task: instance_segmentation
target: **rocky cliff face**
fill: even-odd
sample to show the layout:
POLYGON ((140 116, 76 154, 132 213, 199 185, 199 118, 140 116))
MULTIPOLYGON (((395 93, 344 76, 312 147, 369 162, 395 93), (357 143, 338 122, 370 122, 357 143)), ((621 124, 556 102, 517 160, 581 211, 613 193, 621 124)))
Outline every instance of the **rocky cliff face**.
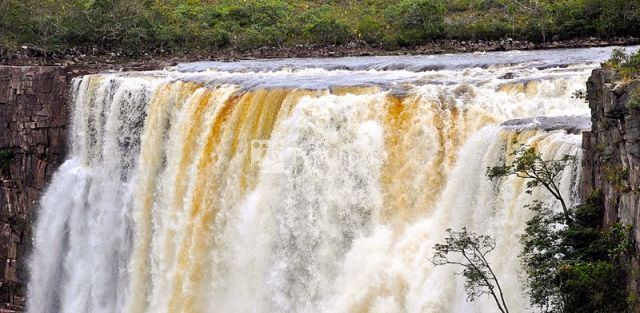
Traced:
MULTIPOLYGON (((632 235, 635 240, 635 250, 630 256, 631 264, 640 266, 640 258, 638 252, 640 248, 640 199, 640 103, 635 103, 634 91, 640 88, 640 82, 636 81, 629 82, 610 70, 596 69, 592 74, 587 84, 588 98, 592 116, 592 131, 584 134, 583 143, 585 150, 584 164, 585 194, 597 189, 602 189, 605 203, 604 212, 604 226, 609 226, 617 222, 632 226, 632 235)), ((636 277, 632 277, 632 286, 636 291, 640 291, 640 280, 636 277)))
MULTIPOLYGON (((585 162, 591 163, 585 168, 588 178, 587 191, 597 188, 602 189, 605 199, 605 214, 604 221, 605 225, 610 225, 618 221, 626 224, 637 225, 640 221, 640 108, 632 108, 629 104, 632 91, 640 87, 640 82, 636 81, 626 83, 610 71, 604 70, 595 70, 587 83, 588 91, 588 99, 592 114, 592 131, 584 136, 584 144, 587 151, 585 162)), ((636 242, 640 243, 640 227, 635 227, 633 233, 636 242)))
POLYGON ((31 244, 31 232, 34 216, 35 207, 42 191, 53 172, 63 160, 67 145, 67 122, 68 118, 67 97, 71 77, 77 74, 65 67, 17 66, 0 66, 0 303, 4 303, 4 308, 18 310, 23 306, 28 272, 26 263, 31 244))

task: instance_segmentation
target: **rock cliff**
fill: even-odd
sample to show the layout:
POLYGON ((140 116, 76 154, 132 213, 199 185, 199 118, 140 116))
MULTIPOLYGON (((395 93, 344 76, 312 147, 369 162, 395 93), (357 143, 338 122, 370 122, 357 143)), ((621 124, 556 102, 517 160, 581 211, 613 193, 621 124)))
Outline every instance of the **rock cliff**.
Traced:
MULTIPOLYGON (((632 225, 637 225, 640 218, 640 108, 631 107, 629 100, 633 90, 640 87, 640 81, 626 82, 611 71, 598 69, 594 71, 587 84, 588 92, 588 99, 592 115, 592 129, 590 133, 586 133, 583 141, 586 152, 585 163, 585 175, 588 177, 586 187, 588 191, 599 188, 603 191, 605 200, 605 208, 604 225, 610 225, 618 221, 632 225)), ((640 243, 640 227, 634 227, 633 234, 636 242, 640 243)))
POLYGON ((24 298, 28 276, 26 263, 31 244, 31 235, 35 206, 52 173, 63 160, 67 145, 67 122, 68 118, 67 97, 71 77, 78 74, 65 67, 19 66, 0 66, 0 303, 5 303, 0 308, 20 310, 24 303, 24 298))
MULTIPOLYGON (((640 81, 628 81, 611 70, 595 69, 587 83, 587 97, 591 110, 592 128, 591 132, 586 132, 583 137, 584 157, 584 194, 586 195, 597 189, 601 189, 604 197, 604 226, 609 226, 617 222, 632 226, 632 236, 634 240, 634 250, 629 256, 631 263, 636 266, 640 266, 640 226, 640 164, 640 81)), ((632 275, 631 280, 632 288, 639 294, 640 280, 632 275)))

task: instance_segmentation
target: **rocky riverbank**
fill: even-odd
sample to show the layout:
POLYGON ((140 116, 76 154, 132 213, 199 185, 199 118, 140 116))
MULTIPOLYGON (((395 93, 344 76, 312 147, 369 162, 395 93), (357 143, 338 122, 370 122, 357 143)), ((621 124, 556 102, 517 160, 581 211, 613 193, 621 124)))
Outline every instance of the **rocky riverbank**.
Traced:
POLYGON ((595 47, 617 45, 631 45, 640 44, 640 38, 631 37, 621 38, 601 39, 593 37, 584 39, 576 39, 560 41, 555 38, 546 43, 536 43, 529 41, 521 41, 508 38, 501 40, 472 40, 468 41, 448 40, 435 41, 429 44, 408 48, 390 50, 383 47, 370 46, 362 42, 353 42, 339 46, 326 46, 266 47, 245 51, 229 50, 207 51, 166 51, 159 49, 155 51, 149 51, 139 56, 124 55, 117 51, 110 51, 98 49, 75 49, 67 51, 48 51, 34 47, 24 46, 18 49, 9 49, 0 47, 0 64, 9 65, 40 65, 79 66, 106 69, 117 69, 126 68, 132 70, 146 70, 160 68, 181 62, 209 60, 223 60, 230 61, 242 59, 267 58, 323 57, 367 56, 374 55, 422 55, 450 53, 505 51, 595 47))

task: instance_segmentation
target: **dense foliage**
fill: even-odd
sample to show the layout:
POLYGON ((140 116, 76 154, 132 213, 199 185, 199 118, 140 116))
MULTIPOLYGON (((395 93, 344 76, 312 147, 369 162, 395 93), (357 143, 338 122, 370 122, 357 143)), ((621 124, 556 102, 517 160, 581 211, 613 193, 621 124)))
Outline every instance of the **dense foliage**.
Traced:
POLYGON ((535 202, 527 207, 534 212, 534 216, 528 221, 525 231, 521 238, 523 248, 521 256, 528 284, 531 303, 545 312, 561 312, 584 313, 627 312, 633 304, 627 286, 629 268, 624 259, 632 245, 629 227, 619 224, 606 228, 602 227, 603 213, 602 193, 598 191, 589 196, 585 204, 568 208, 560 192, 558 181, 563 170, 574 162, 575 158, 571 156, 565 156, 558 160, 544 160, 534 147, 523 146, 513 152, 513 161, 509 164, 503 164, 488 168, 487 174, 491 179, 513 175, 526 179, 529 192, 532 188, 543 187, 561 204, 562 209, 559 213, 550 208, 551 203, 535 202))
POLYGON ((612 52, 610 59, 606 62, 601 65, 605 68, 612 69, 629 78, 638 78, 640 75, 640 51, 633 53, 627 53, 624 48, 614 48, 612 52))
MULTIPOLYGON (((635 53, 627 53, 624 48, 615 48, 612 52, 610 59, 602 64, 603 69, 604 68, 613 70, 622 76, 622 80, 629 84, 632 81, 636 81, 636 84, 640 79, 640 51, 636 51, 635 53)), ((635 88, 630 91, 627 103, 628 107, 633 110, 640 110, 640 88, 635 88)), ((614 182, 626 179, 629 174, 628 170, 626 171, 621 171, 614 169, 610 169, 610 173, 606 173, 608 180, 614 182)), ((620 186, 621 188, 625 188, 624 186, 620 186)))
POLYGON ((391 48, 417 45, 440 39, 452 39, 465 40, 510 38, 544 42, 554 36, 560 39, 593 36, 602 37, 640 35, 640 2, 624 0, 405 0, 398 1, 382 0, 310 0, 302 1, 280 0, 178 0, 164 1, 140 0, 1 0, 0 5, 0 46, 11 48, 27 45, 49 50, 77 48, 83 51, 95 50, 117 52, 134 55, 146 52, 164 52, 179 53, 189 50, 252 49, 262 47, 291 47, 299 45, 342 45, 352 42, 365 43, 372 46, 391 48))
POLYGON ((596 192, 589 199, 587 203, 570 209, 574 218, 574 223, 566 225, 563 214, 555 213, 540 202, 530 207, 535 213, 534 217, 528 222, 525 232, 521 239, 524 248, 521 255, 528 278, 531 303, 541 308, 543 312, 590 312, 627 312, 631 304, 628 300, 627 282, 628 270, 623 261, 624 253, 631 247, 629 228, 618 223, 610 228, 601 228, 602 215, 601 193, 596 192))

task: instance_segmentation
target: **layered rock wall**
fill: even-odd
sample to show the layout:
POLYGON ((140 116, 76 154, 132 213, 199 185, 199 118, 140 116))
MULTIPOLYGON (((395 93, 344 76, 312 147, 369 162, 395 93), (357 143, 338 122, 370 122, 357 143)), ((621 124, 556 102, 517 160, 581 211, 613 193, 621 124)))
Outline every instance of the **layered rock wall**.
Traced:
MULTIPOLYGON (((591 192, 598 189, 602 191, 604 198, 604 226, 610 226, 616 223, 620 223, 632 226, 632 236, 634 240, 634 250, 629 256, 629 261, 636 269, 640 264, 640 122, 640 82, 628 80, 609 70, 597 69, 592 74, 587 84, 588 98, 592 116, 592 132, 586 132, 583 137, 584 157, 584 194, 587 195, 591 192)), ((632 274, 631 288, 640 294, 640 279, 632 274)))
MULTIPOLYGON (((587 193, 598 188, 602 190, 605 200, 604 225, 608 226, 618 222, 630 225, 637 225, 640 221, 640 107, 636 108, 630 101, 634 90, 640 87, 640 81, 626 81, 611 71, 598 69, 594 71, 587 84, 588 92, 588 99, 592 114, 592 131, 585 134, 583 142, 586 153, 585 158, 587 182, 585 186, 587 193)), ((640 227, 634 227, 633 235, 637 243, 640 243, 640 227)))
POLYGON ((4 303, 4 308, 19 310, 23 305, 28 277, 27 260, 31 245, 31 237, 35 208, 42 192, 54 171, 62 163, 67 147, 67 122, 68 118, 67 97, 70 80, 74 73, 65 67, 19 66, 0 66, 0 303, 4 303))

